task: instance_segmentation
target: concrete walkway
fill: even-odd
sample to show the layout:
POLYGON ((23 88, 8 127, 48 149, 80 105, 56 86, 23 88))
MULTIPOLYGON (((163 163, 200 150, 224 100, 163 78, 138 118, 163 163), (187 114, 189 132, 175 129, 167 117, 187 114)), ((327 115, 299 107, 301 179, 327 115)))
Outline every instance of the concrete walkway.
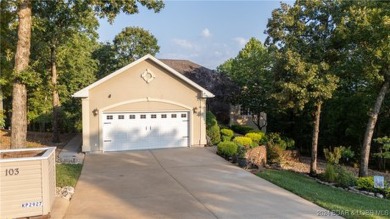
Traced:
POLYGON ((103 153, 105 154, 86 154, 83 170, 65 218, 69 219, 78 218, 321 218, 317 215, 326 210, 268 182, 229 163, 205 148, 180 148, 172 149, 103 153))
POLYGON ((62 163, 74 163, 72 164, 82 163, 84 159, 84 153, 81 153, 82 138, 82 134, 78 134, 74 137, 73 137, 61 151, 59 155, 59 159, 58 161, 62 163))
MULTIPOLYGON (((81 153, 82 138, 82 134, 78 134, 70 140, 67 144, 60 152, 57 159, 58 159, 57 162, 66 163, 72 163, 74 164, 83 163, 84 157, 84 153, 81 153)), ((70 202, 66 199, 60 197, 56 197, 52 207, 52 210, 50 214, 50 218, 55 219, 62 219, 64 216, 68 208, 70 202)))

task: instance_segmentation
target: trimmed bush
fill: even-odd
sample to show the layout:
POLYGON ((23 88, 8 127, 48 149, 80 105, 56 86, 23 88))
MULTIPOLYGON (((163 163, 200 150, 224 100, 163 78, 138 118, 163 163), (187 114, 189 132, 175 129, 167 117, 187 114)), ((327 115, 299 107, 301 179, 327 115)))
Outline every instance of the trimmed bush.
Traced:
POLYGON ((225 128, 221 129, 221 134, 227 136, 234 136, 234 134, 233 130, 225 128))
POLYGON ((233 141, 235 143, 239 145, 241 145, 247 147, 252 147, 252 139, 248 137, 238 136, 234 138, 233 141))
POLYGON ((207 111, 206 116, 206 133, 208 137, 209 137, 212 144, 214 145, 218 144, 221 140, 220 133, 220 129, 215 116, 209 111, 207 111))
POLYGON ((244 135, 252 131, 254 131, 252 127, 239 125, 232 125, 231 128, 234 132, 244 135))
POLYGON ((237 151, 238 147, 236 143, 229 141, 223 141, 225 142, 220 142, 217 147, 217 150, 219 154, 229 156, 233 156, 237 154, 237 151))
POLYGON ((233 138, 234 134, 234 132, 230 129, 229 129, 223 128, 225 129, 221 129, 221 133, 222 141, 229 141, 233 138))
POLYGON ((369 191, 373 191, 374 189, 374 178, 371 176, 367 176, 369 177, 359 177, 357 180, 356 185, 357 183, 357 188, 360 189, 369 191))
POLYGON ((265 135, 263 132, 255 133, 254 133, 250 132, 252 133, 248 133, 244 136, 247 137, 251 138, 252 142, 256 144, 258 146, 265 135))

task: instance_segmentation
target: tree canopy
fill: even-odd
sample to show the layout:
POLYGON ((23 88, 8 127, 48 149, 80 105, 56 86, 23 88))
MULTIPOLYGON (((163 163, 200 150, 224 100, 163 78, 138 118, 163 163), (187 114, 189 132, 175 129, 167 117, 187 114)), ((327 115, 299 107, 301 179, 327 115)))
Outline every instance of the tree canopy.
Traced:
POLYGON ((217 68, 219 72, 227 74, 240 88, 240 92, 236 94, 233 100, 235 103, 241 105, 242 109, 248 109, 252 114, 253 121, 260 129, 263 128, 261 123, 260 123, 262 112, 266 112, 270 109, 273 78, 271 71, 272 64, 272 60, 267 48, 263 46, 261 42, 255 38, 251 38, 245 46, 234 59, 230 59, 217 68))
POLYGON ((339 79, 332 67, 335 62, 334 49, 334 45, 332 42, 335 25, 331 12, 335 10, 334 2, 316 0, 314 1, 298 1, 292 6, 282 3, 280 8, 273 11, 272 18, 268 20, 267 29, 268 37, 265 43, 274 49, 277 62, 275 70, 276 78, 276 90, 274 94, 275 99, 281 103, 280 106, 302 110, 309 105, 314 106, 313 115, 312 158, 310 173, 316 174, 317 150, 322 104, 327 100, 331 98, 338 85, 339 79))
MULTIPOLYGON (((94 78, 91 73, 95 68, 94 61, 91 61, 92 48, 88 41, 93 39, 97 36, 96 31, 98 24, 96 17, 107 18, 111 24, 119 13, 132 14, 139 12, 139 5, 158 12, 164 7, 163 1, 128 0, 120 1, 93 0, 83 1, 74 0, 64 1, 33 1, 27 0, 19 1, 1 1, 1 29, 2 37, 14 34, 17 38, 17 47, 5 46, 1 48, 1 68, 12 73, 13 80, 0 79, 1 84, 13 85, 13 95, 7 94, 6 100, 12 98, 12 128, 11 147, 25 147, 27 130, 27 100, 33 100, 33 109, 41 114, 45 114, 48 108, 36 106, 48 104, 47 97, 44 90, 37 89, 42 85, 49 86, 52 91, 51 101, 54 115, 52 125, 54 141, 58 139, 54 136, 59 133, 59 121, 55 118, 59 118, 61 102, 60 95, 68 94, 71 87, 76 87, 80 81, 89 82, 94 78), (83 71, 82 79, 74 77, 78 80, 70 81, 72 85, 62 83, 62 76, 69 77, 70 71, 61 71, 63 67, 56 64, 72 65, 69 69, 78 68, 72 64, 80 65, 83 71), (87 54, 81 54, 81 58, 78 62, 65 55, 70 50, 82 47, 84 45, 88 45, 87 54), (15 65, 10 64, 9 58, 3 59, 5 53, 9 53, 8 57, 15 55, 15 65), (11 27, 18 14, 18 33, 11 27), (26 86, 34 79, 34 90, 29 90, 26 86), (30 45, 32 45, 32 57, 34 62, 30 66, 30 45), (31 42, 31 29, 34 37, 31 42), (49 69, 52 75, 46 74, 49 69), (12 67, 14 71, 9 71, 12 67), (52 55, 47 56, 48 52, 52 55)), ((2 115, 0 125, 4 117, 2 115)), ((11 111, 9 106, 8 111, 11 111)))

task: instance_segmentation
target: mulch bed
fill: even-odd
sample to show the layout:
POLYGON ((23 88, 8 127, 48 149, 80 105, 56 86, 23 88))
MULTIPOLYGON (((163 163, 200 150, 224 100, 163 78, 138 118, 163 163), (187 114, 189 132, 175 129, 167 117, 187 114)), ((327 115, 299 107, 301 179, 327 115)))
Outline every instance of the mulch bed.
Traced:
MULTIPOLYGON (((307 157, 301 156, 298 161, 294 160, 289 160, 284 163, 281 167, 283 169, 308 174, 310 171, 310 162, 311 158, 307 157)), ((387 172, 378 171, 369 169, 369 172, 368 170, 370 176, 379 175, 384 176, 385 180, 389 182, 390 182, 390 174, 387 170, 387 172)), ((317 165, 318 174, 319 173, 321 173, 325 171, 326 165, 326 161, 322 160, 318 160, 317 165)), ((360 169, 349 166, 343 166, 346 168, 356 176, 358 176, 359 170, 360 169)))

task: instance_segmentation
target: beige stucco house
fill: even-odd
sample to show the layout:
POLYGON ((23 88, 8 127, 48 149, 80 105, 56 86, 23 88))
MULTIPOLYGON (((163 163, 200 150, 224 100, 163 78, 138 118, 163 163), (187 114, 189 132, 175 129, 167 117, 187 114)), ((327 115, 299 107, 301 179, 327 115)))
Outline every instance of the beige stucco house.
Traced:
POLYGON ((214 96, 213 94, 200 86, 151 55, 146 55, 138 60, 118 70, 77 92, 72 97, 82 98, 82 114, 83 138, 82 151, 86 152, 105 151, 115 151, 141 149, 201 146, 206 145, 206 127, 205 123, 206 109, 206 99, 214 96))

